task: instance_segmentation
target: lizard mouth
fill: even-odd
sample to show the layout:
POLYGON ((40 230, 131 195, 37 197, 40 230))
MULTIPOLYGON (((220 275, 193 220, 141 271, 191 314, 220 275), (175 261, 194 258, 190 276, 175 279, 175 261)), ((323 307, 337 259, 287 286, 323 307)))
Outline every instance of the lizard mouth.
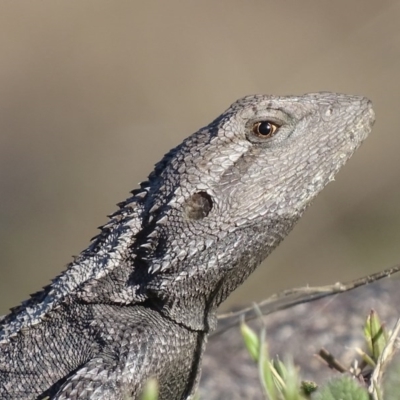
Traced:
POLYGON ((365 140, 371 131, 373 126, 375 122, 375 113, 372 107, 372 103, 370 100, 366 99, 366 111, 364 112, 359 124, 354 127, 353 130, 358 130, 360 136, 362 141, 365 140))

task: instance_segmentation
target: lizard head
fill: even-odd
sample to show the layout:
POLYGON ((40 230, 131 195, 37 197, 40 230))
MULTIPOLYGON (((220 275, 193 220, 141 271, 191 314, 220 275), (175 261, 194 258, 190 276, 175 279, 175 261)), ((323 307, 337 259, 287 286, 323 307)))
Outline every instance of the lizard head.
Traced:
POLYGON ((331 93, 314 93, 301 96, 276 97, 270 96, 248 96, 234 103, 217 121, 214 129, 215 135, 203 156, 209 162, 196 164, 204 176, 208 176, 208 192, 213 199, 219 214, 228 216, 228 220, 237 226, 249 224, 263 216, 292 218, 298 216, 309 205, 311 201, 334 177, 339 170, 353 154, 370 132, 374 121, 374 114, 370 101, 364 97, 343 95, 331 93))
POLYGON ((169 152, 150 175, 145 210, 147 221, 141 233, 148 256, 151 281, 147 287, 157 297, 163 299, 163 312, 195 329, 204 328, 204 315, 211 315, 206 309, 214 308, 230 294, 279 243, 288 233, 313 199, 334 177, 371 131, 375 116, 370 101, 364 97, 327 93, 312 93, 301 96, 280 97, 260 95, 249 96, 235 102, 217 119, 185 140, 181 145, 169 152), (196 309, 198 318, 191 315, 188 323, 187 312, 182 312, 182 307, 196 309))

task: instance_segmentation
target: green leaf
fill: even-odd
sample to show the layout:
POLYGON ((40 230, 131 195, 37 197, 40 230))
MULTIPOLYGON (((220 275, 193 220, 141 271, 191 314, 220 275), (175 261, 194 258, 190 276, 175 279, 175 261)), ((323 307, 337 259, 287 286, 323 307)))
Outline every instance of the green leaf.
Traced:
POLYGON ((285 369, 285 375, 284 379, 285 383, 285 386, 283 390, 283 396, 285 400, 304 400, 304 397, 300 393, 300 386, 298 370, 294 364, 292 360, 287 360, 284 365, 285 369))
POLYGON ((157 400, 158 398, 159 389, 157 380, 154 378, 150 378, 146 383, 143 390, 142 394, 140 398, 142 400, 157 400))
POLYGON ((383 350, 386 345, 388 339, 388 335, 387 331, 385 327, 381 322, 377 314, 374 310, 371 310, 370 314, 368 315, 364 329, 364 333, 367 344, 368 350, 373 360, 376 362, 383 350))
POLYGON ((261 330, 260 337, 260 347, 258 365, 260 380, 263 387, 264 392, 270 400, 278 400, 278 389, 276 385, 274 374, 274 370, 271 362, 269 356, 268 349, 265 336, 266 336, 265 327, 261 330))
POLYGON ((369 400, 369 395, 366 389, 358 385, 355 380, 347 376, 344 376, 333 380, 313 394, 312 397, 313 400, 369 400))
POLYGON ((247 350, 250 355, 255 362, 259 362, 260 346, 260 341, 256 333, 243 321, 242 320, 240 327, 241 333, 247 350))

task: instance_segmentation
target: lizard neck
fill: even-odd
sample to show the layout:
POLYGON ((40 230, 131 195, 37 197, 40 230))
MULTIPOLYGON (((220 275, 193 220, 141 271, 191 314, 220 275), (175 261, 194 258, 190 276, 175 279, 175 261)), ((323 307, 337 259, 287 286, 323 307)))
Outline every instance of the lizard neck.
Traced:
POLYGON ((208 249, 181 263, 176 271, 169 270, 154 277, 148 284, 148 297, 154 300, 160 312, 177 322, 191 329, 201 331, 211 331, 215 329, 217 320, 216 316, 217 308, 256 268, 278 245, 290 231, 300 217, 301 213, 293 216, 267 220, 263 223, 252 224, 225 236, 223 239, 217 240, 208 249))

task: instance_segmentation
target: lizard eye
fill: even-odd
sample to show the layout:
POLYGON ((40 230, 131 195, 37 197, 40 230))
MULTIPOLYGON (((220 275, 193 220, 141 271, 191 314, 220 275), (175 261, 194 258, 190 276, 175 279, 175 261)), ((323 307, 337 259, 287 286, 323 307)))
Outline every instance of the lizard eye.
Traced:
POLYGON ((273 136, 276 132, 280 126, 275 123, 268 121, 260 121, 253 124, 252 130, 254 134, 261 138, 268 138, 273 136))

